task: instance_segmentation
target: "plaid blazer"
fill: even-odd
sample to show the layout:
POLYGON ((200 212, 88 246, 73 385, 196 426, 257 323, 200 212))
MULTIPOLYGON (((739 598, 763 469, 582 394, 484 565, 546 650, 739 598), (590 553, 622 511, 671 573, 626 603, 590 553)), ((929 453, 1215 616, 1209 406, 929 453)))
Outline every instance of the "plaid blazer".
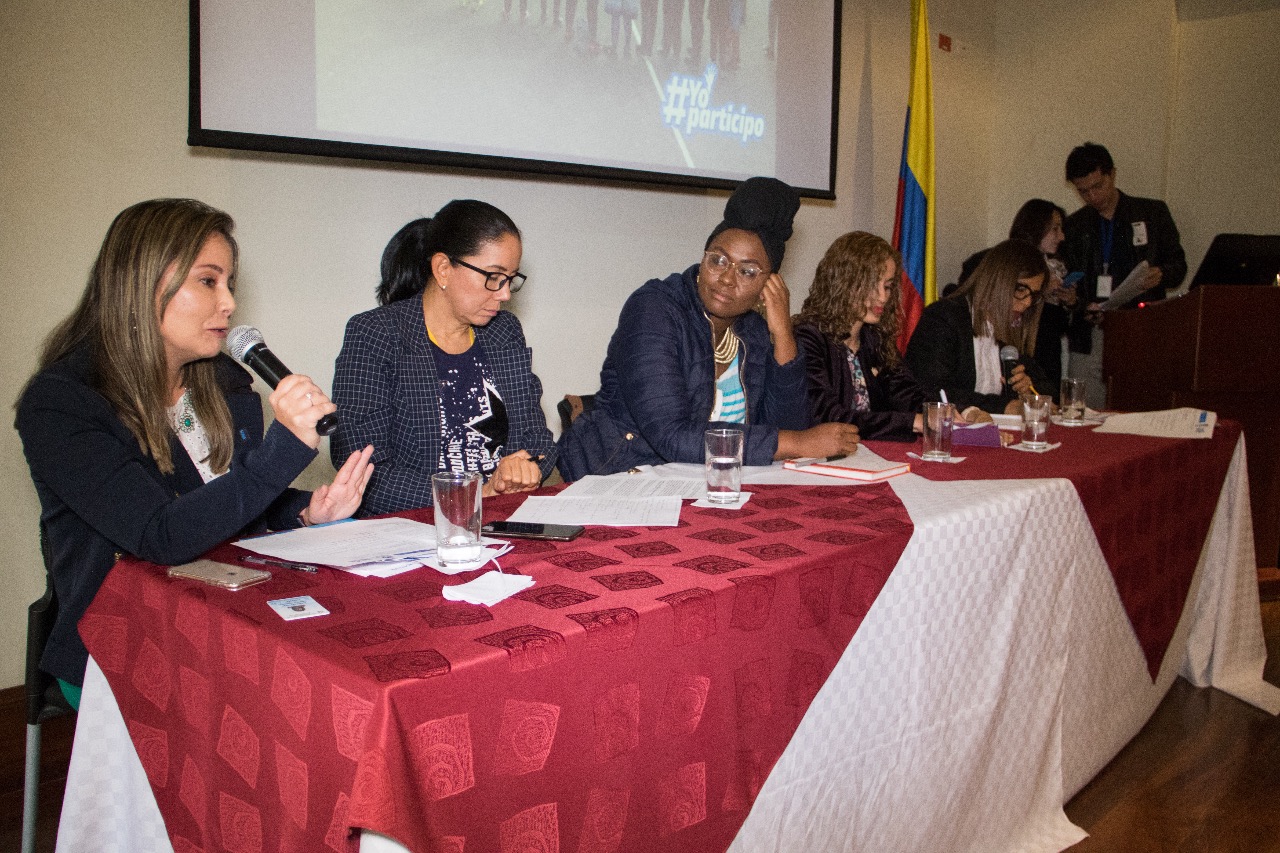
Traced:
MULTIPOLYGON (((340 424, 330 443, 331 457, 336 468, 353 452, 372 443, 374 470, 359 515, 370 516, 432 505, 431 475, 436 472, 440 451, 440 420, 437 372, 418 298, 409 298, 357 315, 349 320, 335 367, 332 399, 339 407, 340 424)), ((542 385, 531 367, 532 353, 526 344, 521 325, 514 315, 503 310, 488 325, 474 329, 504 402, 509 423, 506 453, 524 448, 532 457, 543 456, 539 463, 545 479, 555 465, 556 449, 541 406, 542 385)))

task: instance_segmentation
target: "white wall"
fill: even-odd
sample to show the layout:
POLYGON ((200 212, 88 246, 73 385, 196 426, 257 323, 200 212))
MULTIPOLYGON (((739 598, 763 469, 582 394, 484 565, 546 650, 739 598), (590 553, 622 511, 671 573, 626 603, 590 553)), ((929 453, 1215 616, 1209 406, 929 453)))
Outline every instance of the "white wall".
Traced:
POLYGON ((1277 87, 1277 42, 1280 38, 1280 8, 1184 23, 1179 28, 1168 170, 1170 175, 1167 199, 1175 215, 1191 268, 1190 279, 1214 236, 1219 233, 1280 234, 1280 91, 1277 87))
MULTIPOLYGON (((385 241, 401 224, 456 197, 484 197, 508 211, 526 234, 524 266, 531 284, 512 301, 533 346, 549 412, 563 393, 591 391, 622 300, 645 278, 677 270, 698 259, 702 237, 719 220, 724 194, 593 185, 571 180, 527 179, 367 163, 189 149, 186 145, 187 5, 161 0, 101 4, 81 0, 6 3, 0 39, 0 254, 0 401, 9 406, 32 371, 39 341, 76 301, 99 242, 114 213, 141 199, 166 195, 195 196, 235 215, 243 260, 238 320, 258 325, 287 363, 328 385, 346 317, 372 306, 378 259, 385 241)), ((939 282, 950 281, 964 256, 1002 236, 1019 203, 1038 195, 1076 206, 1060 175, 1068 149, 1088 137, 1112 146, 1126 191, 1169 196, 1185 232, 1212 232, 1192 215, 1221 184, 1250 186, 1232 164, 1269 155, 1261 125, 1236 145, 1212 189, 1171 177, 1165 163, 1197 162, 1224 142, 1195 121, 1206 101, 1243 103, 1260 89, 1221 62, 1236 57, 1240 35, 1260 56, 1266 41, 1254 28, 1276 20, 1197 22, 1177 60, 1173 0, 1138 0, 1122 6, 1094 0, 1070 4, 933 0, 930 21, 955 40, 952 53, 933 52, 938 169, 939 282), (1172 82, 1208 68, 1218 75, 1174 94, 1172 82), (1088 68, 1069 80, 1064 69, 1088 68)), ((909 4, 904 0, 845 0, 837 202, 804 202, 784 268, 797 310, 816 262, 832 239, 853 227, 891 235, 907 83, 909 4)), ((44 586, 36 541, 38 507, 15 431, 0 429, 0 559, 9 593, 0 601, 0 687, 21 682, 26 606, 44 586)), ((1250 204, 1274 204, 1260 187, 1250 204)), ((321 463, 305 479, 312 482, 325 474, 321 463)))
POLYGON ((993 133, 989 186, 989 231, 992 240, 1007 237, 1009 225, 1021 204, 1032 197, 1048 198, 1071 212, 1081 205, 1064 176, 1065 159, 1071 148, 1088 140, 1108 146, 1117 164, 1118 186, 1130 194, 1163 198, 1166 191, 1165 160, 1176 19, 1172 0, 1130 0, 1122 5, 1104 0, 1079 0, 1070 4, 1000 0, 996 30, 996 121, 993 133))

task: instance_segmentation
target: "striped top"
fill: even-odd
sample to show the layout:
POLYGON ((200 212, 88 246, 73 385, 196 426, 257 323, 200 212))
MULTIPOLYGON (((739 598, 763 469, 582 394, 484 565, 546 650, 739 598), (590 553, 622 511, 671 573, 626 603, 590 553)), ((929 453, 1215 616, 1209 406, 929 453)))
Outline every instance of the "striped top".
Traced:
POLYGON ((739 369, 741 358, 739 354, 716 382, 715 399, 709 421, 720 422, 746 423, 746 400, 739 369))

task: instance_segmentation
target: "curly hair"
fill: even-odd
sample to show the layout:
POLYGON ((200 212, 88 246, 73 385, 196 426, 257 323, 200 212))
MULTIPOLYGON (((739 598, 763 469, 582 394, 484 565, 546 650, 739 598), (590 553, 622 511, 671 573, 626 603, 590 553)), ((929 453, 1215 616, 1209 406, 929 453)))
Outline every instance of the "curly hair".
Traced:
MULTIPOLYGON (((887 262, 892 262, 894 280, 900 275, 902 262, 900 255, 886 240, 867 232, 855 231, 843 235, 834 241, 818 264, 810 290, 794 322, 806 322, 815 326, 826 335, 838 341, 847 339, 855 322, 862 319, 887 262)), ((896 345, 899 316, 899 288, 893 285, 890 290, 883 317, 877 327, 880 354, 886 366, 893 367, 902 359, 896 345)))

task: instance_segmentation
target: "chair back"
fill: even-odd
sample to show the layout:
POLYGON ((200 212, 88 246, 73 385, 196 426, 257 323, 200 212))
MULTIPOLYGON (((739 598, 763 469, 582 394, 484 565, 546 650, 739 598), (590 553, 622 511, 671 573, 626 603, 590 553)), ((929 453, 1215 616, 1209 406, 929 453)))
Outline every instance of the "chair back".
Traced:
POLYGON ((561 422, 561 435, 568 431, 572 423, 576 418, 589 411, 594 407, 594 395, 577 395, 567 394, 557 405, 557 409, 561 422))
POLYGON ((43 721, 72 711, 55 678, 40 668, 40 662, 58 614, 58 602, 50 570, 51 550, 43 523, 40 530, 40 546, 46 572, 46 589, 43 595, 28 607, 28 619, 25 680, 26 719, 28 724, 37 725, 43 721))

